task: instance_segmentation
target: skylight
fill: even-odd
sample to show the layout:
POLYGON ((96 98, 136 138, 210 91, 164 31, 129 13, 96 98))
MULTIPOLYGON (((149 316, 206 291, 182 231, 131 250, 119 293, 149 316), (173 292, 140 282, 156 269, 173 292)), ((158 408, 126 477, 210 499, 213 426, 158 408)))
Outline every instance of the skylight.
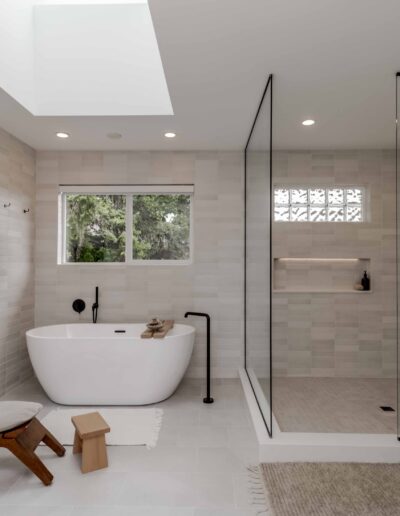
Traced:
POLYGON ((102 0, 25 0, 16 8, 11 1, 0 7, 0 61, 4 65, 0 80, 0 86, 32 113, 39 116, 123 116, 146 115, 172 115, 173 111, 149 7, 146 0, 120 0, 116 3, 102 0))

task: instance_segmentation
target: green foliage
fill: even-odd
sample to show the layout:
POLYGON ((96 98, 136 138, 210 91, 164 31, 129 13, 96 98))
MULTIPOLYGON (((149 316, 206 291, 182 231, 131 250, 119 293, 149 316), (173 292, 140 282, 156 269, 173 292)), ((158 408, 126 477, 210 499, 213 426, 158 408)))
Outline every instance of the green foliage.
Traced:
POLYGON ((66 253, 66 262, 123 262, 125 258, 125 236, 126 232, 125 221, 125 209, 126 197, 122 195, 68 195, 66 201, 67 206, 66 237, 67 246, 66 253))
POLYGON ((184 260, 189 258, 190 248, 190 196, 182 194, 172 195, 136 195, 133 199, 133 258, 147 260, 184 260))
MULTIPOLYGON (((126 195, 92 195, 68 194, 66 198, 66 262, 125 262, 126 216, 126 195)), ((146 195, 133 195, 133 258, 140 260, 172 260, 184 260, 189 258, 190 246, 190 196, 181 194, 165 195, 146 195)))

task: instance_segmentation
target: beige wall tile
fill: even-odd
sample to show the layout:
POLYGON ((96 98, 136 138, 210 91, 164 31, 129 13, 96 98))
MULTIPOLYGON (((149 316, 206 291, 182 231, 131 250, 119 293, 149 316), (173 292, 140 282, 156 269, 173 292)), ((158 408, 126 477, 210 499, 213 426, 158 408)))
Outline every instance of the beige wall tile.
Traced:
MULTIPOLYGON (((210 313, 212 320, 213 376, 229 377, 237 376, 237 369, 243 365, 242 325, 243 321, 243 173, 242 152, 38 152, 36 193, 37 211, 35 323, 39 325, 92 320, 89 308, 80 317, 70 308, 74 299, 81 296, 90 308, 93 299, 95 286, 100 285, 101 304, 99 322, 136 322, 146 320, 156 315, 175 319, 180 322, 186 321, 183 317, 186 310, 196 310, 210 313), (76 184, 120 183, 139 184, 194 184, 194 263, 186 266, 125 266, 108 268, 97 265, 57 266, 57 195, 59 183, 76 184)), ((194 353, 188 372, 188 376, 204 376, 205 354, 205 321, 190 320, 198 329, 194 353)))
MULTIPOLYGON (((364 185, 369 192, 371 201, 369 222, 359 224, 307 223, 273 223, 273 256, 278 257, 344 257, 367 258, 371 260, 370 269, 373 293, 367 294, 301 294, 278 293, 273 296, 273 366, 275 376, 310 375, 315 376, 393 377, 396 373, 395 266, 395 157, 392 151, 359 151, 311 152, 276 152, 274 159, 274 183, 288 185, 364 185)), ((325 269, 323 278, 318 277, 318 272, 309 273, 310 282, 328 283, 336 279, 325 269)), ((278 281, 287 280, 286 271, 279 271, 278 281)))
POLYGON ((34 326, 34 268, 35 196, 35 152, 30 148, 4 131, 0 129, 0 239, 1 243, 0 262, 0 396, 30 376, 32 372, 26 346, 25 331, 34 326), (8 209, 2 206, 11 201, 11 205, 8 209), (24 214, 22 209, 29 209, 30 213, 24 214))

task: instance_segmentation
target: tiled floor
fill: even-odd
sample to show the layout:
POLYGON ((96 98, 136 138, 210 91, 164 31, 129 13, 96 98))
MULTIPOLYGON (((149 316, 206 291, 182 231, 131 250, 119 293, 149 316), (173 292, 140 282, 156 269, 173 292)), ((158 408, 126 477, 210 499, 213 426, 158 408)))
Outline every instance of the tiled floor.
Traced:
MULTIPOLYGON (((64 458, 56 458, 48 448, 40 447, 38 452, 55 476, 53 483, 50 487, 45 487, 15 459, 4 450, 0 450, 0 516, 229 516, 249 516, 255 514, 260 508, 251 505, 248 492, 247 466, 258 462, 257 442, 239 380, 218 380, 213 387, 214 405, 202 404, 202 382, 195 380, 185 380, 173 397, 157 406, 164 408, 164 419, 157 448, 149 451, 143 447, 108 447, 109 469, 84 475, 80 472, 78 458, 71 454, 71 446, 64 458)), ((35 380, 31 380, 7 395, 2 399, 21 399, 41 402, 45 407, 42 416, 53 406, 35 380)))
POLYGON ((273 406, 274 414, 282 431, 291 432, 322 432, 395 434, 397 426, 397 412, 383 412, 379 407, 383 405, 389 405, 396 409, 396 379, 319 378, 281 378, 273 378, 273 406))

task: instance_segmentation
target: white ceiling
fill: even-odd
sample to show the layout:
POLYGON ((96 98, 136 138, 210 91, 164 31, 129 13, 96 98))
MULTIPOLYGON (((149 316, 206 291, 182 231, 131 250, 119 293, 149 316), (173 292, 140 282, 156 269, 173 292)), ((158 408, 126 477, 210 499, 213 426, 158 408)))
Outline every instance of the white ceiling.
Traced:
POLYGON ((175 116, 63 117, 34 117, 3 91, 0 95, 0 125, 36 149, 182 149, 243 149, 268 73, 274 73, 274 140, 276 148, 390 148, 394 142, 395 72, 400 70, 400 1, 393 0, 270 0, 148 0, 175 116), (53 135, 57 130, 72 133, 69 140, 59 140, 53 135), (314 118, 318 123, 306 129, 300 124, 304 118, 314 118), (124 137, 119 140, 109 140, 105 135, 111 132, 120 132, 124 137), (178 137, 167 141, 162 134, 168 130, 176 131, 178 137))

